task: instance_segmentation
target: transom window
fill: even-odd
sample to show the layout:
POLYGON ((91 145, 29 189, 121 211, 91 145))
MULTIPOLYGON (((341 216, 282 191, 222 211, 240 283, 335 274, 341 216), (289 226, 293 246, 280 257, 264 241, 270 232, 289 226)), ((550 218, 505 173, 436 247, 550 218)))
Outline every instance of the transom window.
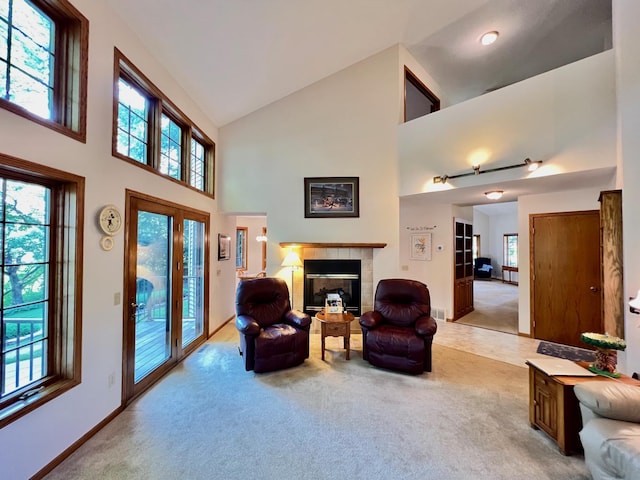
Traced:
POLYGON ((215 180, 215 165, 214 161, 215 145, 137 69, 125 58, 119 50, 115 49, 116 64, 117 94, 114 100, 113 155, 171 179, 213 197, 215 180))
POLYGON ((84 142, 86 137, 86 104, 88 21, 70 4, 65 0, 0 0, 0 106, 15 113, 54 129, 84 142))
POLYGON ((81 243, 84 179, 68 174, 0 155, 0 199, 0 267, 2 274, 2 294, 0 301, 0 427, 47 401, 80 382, 80 317, 81 293, 75 290, 75 285, 81 285, 81 243))
POLYGON ((504 234, 503 239, 503 265, 511 267, 518 267, 518 234, 504 234))

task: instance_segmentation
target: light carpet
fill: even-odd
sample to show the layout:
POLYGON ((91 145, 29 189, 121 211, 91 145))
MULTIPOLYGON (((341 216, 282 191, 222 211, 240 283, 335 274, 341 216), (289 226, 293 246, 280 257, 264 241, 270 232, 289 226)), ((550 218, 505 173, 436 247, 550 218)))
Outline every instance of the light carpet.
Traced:
POLYGON ((47 480, 97 479, 186 480, 213 479, 444 479, 540 480, 589 479, 582 456, 564 457, 543 432, 532 429, 528 422, 528 374, 526 369, 437 345, 433 347, 434 371, 416 377, 374 368, 361 359, 361 335, 352 336, 352 360, 345 361, 340 338, 327 338, 327 362, 320 361, 319 335, 312 335, 311 358, 297 368, 265 374, 245 372, 234 341, 211 341, 189 357, 48 475, 47 480))
POLYGON ((457 320, 458 323, 514 334, 518 334, 518 286, 502 282, 498 280, 474 280, 474 311, 457 320))

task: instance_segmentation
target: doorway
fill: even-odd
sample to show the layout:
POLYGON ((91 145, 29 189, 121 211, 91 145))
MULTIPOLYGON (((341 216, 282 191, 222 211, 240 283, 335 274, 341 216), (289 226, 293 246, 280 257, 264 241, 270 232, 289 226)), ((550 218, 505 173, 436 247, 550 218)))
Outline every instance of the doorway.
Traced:
POLYGON ((531 331, 534 338, 579 347, 585 347, 580 338, 582 332, 603 332, 602 309, 600 246, 600 224, 599 211, 591 211, 530 215, 531 281, 531 331))
POLYGON ((127 403, 144 391, 205 340, 208 329, 208 276, 204 273, 209 271, 209 215, 160 200, 127 192, 127 232, 125 240, 125 287, 123 359, 123 401, 127 403))
MULTIPOLYGON (((473 311, 459 318, 457 322, 472 326, 518 335, 519 329, 518 309, 519 297, 519 287, 516 281, 509 283, 501 280, 510 280, 502 271, 505 264, 517 266, 517 242, 508 249, 505 240, 508 233, 518 231, 518 202, 503 202, 473 206, 472 216, 473 222, 472 254, 473 258, 473 276, 471 282, 473 286, 473 311)), ((511 280, 518 280, 516 272, 511 280)))

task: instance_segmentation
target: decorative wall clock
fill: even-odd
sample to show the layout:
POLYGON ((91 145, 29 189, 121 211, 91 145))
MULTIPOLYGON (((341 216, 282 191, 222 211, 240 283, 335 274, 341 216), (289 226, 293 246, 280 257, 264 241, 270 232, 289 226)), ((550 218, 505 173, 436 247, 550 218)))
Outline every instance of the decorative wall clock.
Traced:
POLYGON ((107 205, 99 212, 98 222, 100 227, 106 235, 116 235, 121 229, 123 225, 123 221, 121 213, 115 205, 107 205))

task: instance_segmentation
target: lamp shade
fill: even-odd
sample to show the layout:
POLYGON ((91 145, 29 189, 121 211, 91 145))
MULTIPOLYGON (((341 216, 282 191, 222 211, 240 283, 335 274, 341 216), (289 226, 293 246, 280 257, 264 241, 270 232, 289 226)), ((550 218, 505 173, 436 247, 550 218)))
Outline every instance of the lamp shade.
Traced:
POLYGON ((303 266, 303 264, 300 258, 296 252, 292 251, 290 251, 285 257, 282 263, 281 262, 281 266, 285 267, 289 267, 298 268, 303 266))

